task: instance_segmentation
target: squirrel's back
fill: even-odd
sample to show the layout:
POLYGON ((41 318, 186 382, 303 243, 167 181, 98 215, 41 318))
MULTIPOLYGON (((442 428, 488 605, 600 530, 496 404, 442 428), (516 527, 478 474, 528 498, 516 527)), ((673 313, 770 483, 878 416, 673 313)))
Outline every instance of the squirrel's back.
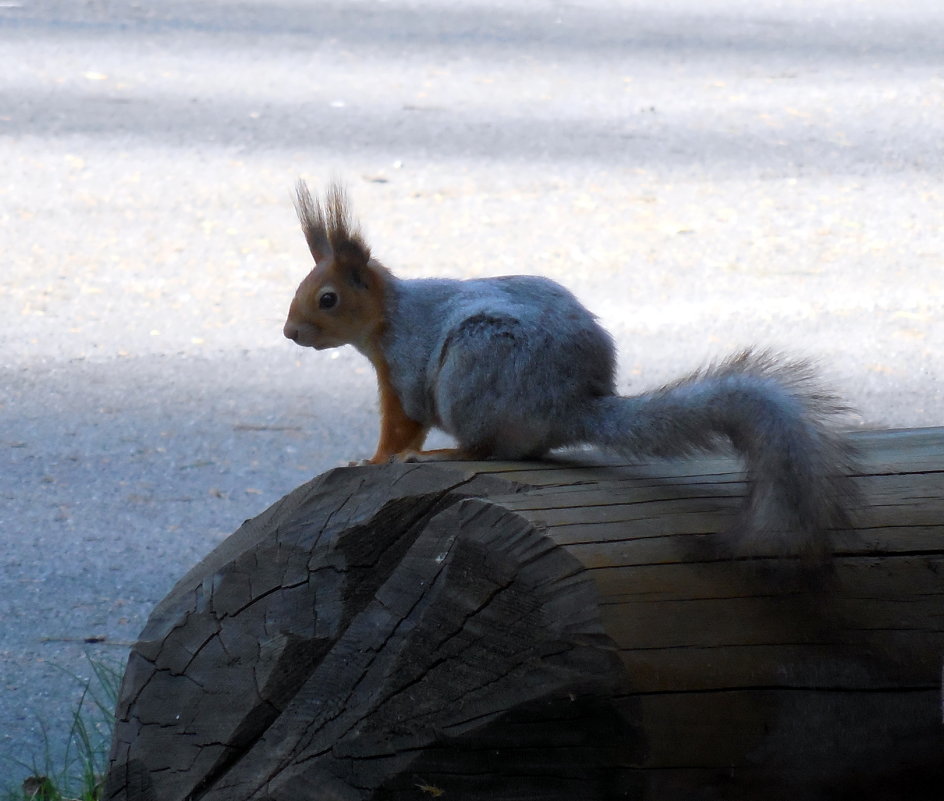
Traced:
MULTIPOLYGON (((532 427, 540 417, 542 434, 525 452, 533 455, 560 445, 571 425, 572 406, 582 398, 614 393, 615 353, 611 337, 569 291, 550 279, 534 276, 507 276, 460 281, 443 279, 391 280, 387 293, 387 323, 381 344, 390 370, 390 377, 410 417, 440 427, 462 439, 463 429, 491 443, 502 440, 476 421, 485 414, 505 417, 501 428, 532 427)), ((515 456, 514 449, 502 448, 515 456)))

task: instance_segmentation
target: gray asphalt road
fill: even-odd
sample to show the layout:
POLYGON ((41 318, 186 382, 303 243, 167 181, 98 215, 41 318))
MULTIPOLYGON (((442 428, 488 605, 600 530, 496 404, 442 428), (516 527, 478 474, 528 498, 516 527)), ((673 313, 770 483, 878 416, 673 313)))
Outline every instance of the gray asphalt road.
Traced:
POLYGON ((24 774, 11 764, 43 753, 42 721, 56 750, 79 689, 63 670, 88 675, 84 654, 121 661, 152 606, 191 564, 238 525, 308 478, 343 461, 370 454, 377 433, 374 391, 369 367, 353 351, 303 352, 281 338, 281 319, 309 260, 289 200, 296 177, 346 179, 376 255, 406 276, 543 273, 564 282, 600 314, 621 345, 621 385, 629 392, 660 382, 754 342, 818 360, 826 377, 861 410, 854 426, 942 425, 944 234, 944 7, 930 2, 765 0, 418 2, 22 0, 0 3, 0 717, 0 776, 24 774))

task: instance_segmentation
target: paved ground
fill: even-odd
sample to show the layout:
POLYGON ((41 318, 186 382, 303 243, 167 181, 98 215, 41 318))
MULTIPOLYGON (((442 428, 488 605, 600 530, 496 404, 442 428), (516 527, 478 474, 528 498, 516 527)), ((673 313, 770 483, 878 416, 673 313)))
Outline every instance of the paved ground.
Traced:
POLYGON ((405 275, 547 274, 567 284, 600 314, 619 340, 626 391, 658 383, 745 344, 758 343, 818 359, 826 376, 861 410, 856 426, 942 425, 944 362, 944 8, 930 2, 701 0, 610 2, 232 1, 22 0, 0 3, 0 722, 0 777, 41 751, 40 720, 56 746, 78 689, 62 669, 87 675, 83 653, 120 661, 152 606, 194 561, 241 523, 311 476, 372 449, 376 432, 374 391, 368 366, 354 352, 303 352, 281 338, 282 315, 309 261, 289 200, 295 177, 347 179, 376 255, 405 275))

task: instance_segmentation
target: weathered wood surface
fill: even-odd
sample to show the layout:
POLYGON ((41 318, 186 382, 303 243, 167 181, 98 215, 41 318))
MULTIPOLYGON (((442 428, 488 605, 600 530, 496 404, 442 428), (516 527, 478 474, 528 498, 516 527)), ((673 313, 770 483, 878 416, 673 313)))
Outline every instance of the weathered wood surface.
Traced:
POLYGON ((711 459, 618 468, 556 463, 457 463, 348 468, 329 472, 294 492, 242 527, 183 578, 154 611, 130 658, 119 702, 106 797, 118 801, 360 799, 884 799, 941 798, 944 757, 940 678, 944 646, 944 429, 864 433, 857 530, 832 532, 833 573, 813 584, 764 567, 766 560, 729 560, 710 545, 743 496, 742 476, 731 460, 711 459))

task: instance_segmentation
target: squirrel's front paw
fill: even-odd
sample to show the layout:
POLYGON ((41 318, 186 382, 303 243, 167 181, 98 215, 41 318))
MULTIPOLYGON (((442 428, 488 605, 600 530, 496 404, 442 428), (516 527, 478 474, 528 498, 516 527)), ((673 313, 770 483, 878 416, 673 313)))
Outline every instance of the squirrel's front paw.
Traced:
POLYGON ((441 461, 451 461, 469 459, 468 455, 460 449, 446 449, 426 451, 408 449, 392 454, 375 455, 372 459, 348 462, 348 466, 405 463, 415 463, 441 461))
POLYGON ((402 463, 411 463, 432 462, 465 460, 469 458, 464 450, 456 448, 443 449, 422 451, 410 450, 403 451, 395 455, 391 460, 402 463))
MULTIPOLYGON (((354 460, 346 463, 348 467, 364 466, 395 463, 409 460, 401 458, 404 453, 398 453, 394 454, 389 454, 376 455, 369 459, 354 460)), ((407 454, 412 452, 403 452, 407 454)))

